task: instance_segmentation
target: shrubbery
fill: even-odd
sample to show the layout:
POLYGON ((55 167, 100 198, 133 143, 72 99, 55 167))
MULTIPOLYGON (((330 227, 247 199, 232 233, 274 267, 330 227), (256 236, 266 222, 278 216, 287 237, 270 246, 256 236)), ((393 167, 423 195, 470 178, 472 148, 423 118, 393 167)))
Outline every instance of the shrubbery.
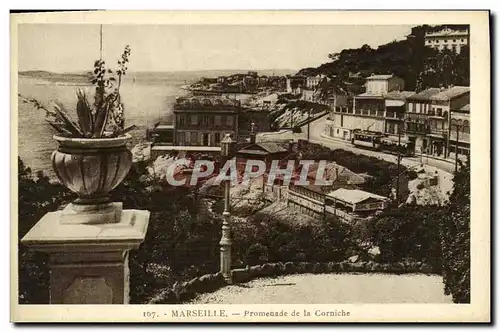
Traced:
POLYGON ((471 216, 470 203, 470 159, 465 164, 461 166, 459 171, 455 173, 454 182, 454 189, 450 197, 450 202, 445 211, 442 225, 440 233, 442 252, 443 270, 443 277, 445 285, 445 294, 451 294, 455 303, 470 303, 470 220, 471 216))
POLYGON ((407 172, 407 176, 409 180, 413 180, 417 178, 418 176, 417 172, 413 171, 415 170, 411 170, 407 172))
MULTIPOLYGON (((30 168, 26 166, 19 157, 18 159, 18 240, 20 241, 27 233, 39 220, 44 215, 49 212, 56 210, 73 198, 73 195, 62 185, 54 183, 50 183, 49 178, 39 171, 34 177, 30 168)), ((20 244, 18 247, 19 299, 19 304, 37 304, 48 303, 49 296, 48 292, 49 286, 49 274, 46 254, 32 251, 20 244)))

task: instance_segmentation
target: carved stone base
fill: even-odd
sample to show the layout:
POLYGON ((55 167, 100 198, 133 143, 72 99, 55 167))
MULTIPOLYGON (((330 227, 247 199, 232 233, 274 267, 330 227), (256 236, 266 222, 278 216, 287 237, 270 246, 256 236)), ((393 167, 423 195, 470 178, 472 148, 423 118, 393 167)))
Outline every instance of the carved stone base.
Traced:
POLYGON ((128 251, 138 247, 145 237, 149 220, 149 211, 131 210, 123 210, 118 223, 91 224, 73 223, 61 223, 61 217, 64 211, 52 212, 45 215, 28 233, 20 242, 34 249, 49 253, 50 267, 50 303, 55 304, 125 304, 129 302, 129 284, 128 251))
POLYGON ((66 206, 62 211, 60 218, 60 222, 64 224, 103 224, 116 223, 120 222, 122 211, 122 202, 113 202, 109 203, 92 205, 83 205, 71 203, 66 206))

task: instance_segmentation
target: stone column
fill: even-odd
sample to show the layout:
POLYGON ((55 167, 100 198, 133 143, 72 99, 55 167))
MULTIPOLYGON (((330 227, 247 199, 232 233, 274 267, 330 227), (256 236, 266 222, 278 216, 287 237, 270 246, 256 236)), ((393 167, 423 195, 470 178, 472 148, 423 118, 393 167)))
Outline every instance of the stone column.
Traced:
POLYGON ((129 304, 129 280, 128 253, 130 249, 138 248, 145 237, 149 220, 149 211, 135 210, 122 210, 118 218, 118 222, 110 223, 102 213, 102 223, 98 223, 99 215, 97 211, 92 223, 68 223, 68 214, 63 211, 51 212, 46 214, 26 235, 20 242, 34 249, 48 253, 50 265, 50 304, 129 304))

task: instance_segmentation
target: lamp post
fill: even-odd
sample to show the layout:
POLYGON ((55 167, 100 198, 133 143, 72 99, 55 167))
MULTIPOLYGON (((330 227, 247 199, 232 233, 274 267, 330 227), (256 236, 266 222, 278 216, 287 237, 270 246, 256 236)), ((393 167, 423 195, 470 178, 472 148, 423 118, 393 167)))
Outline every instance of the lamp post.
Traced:
POLYGON ((463 126, 463 124, 453 124, 450 126, 455 126, 456 128, 455 154, 455 174, 458 170, 458 157, 459 139, 459 133, 463 126))
MULTIPOLYGON (((223 215, 222 234, 220 242, 220 270, 227 284, 232 284, 231 263, 231 249, 232 241, 231 236, 230 213, 230 180, 226 179, 224 182, 224 208, 223 215)), ((221 161, 225 163, 232 158, 235 143, 229 134, 227 134, 221 142, 221 161)))

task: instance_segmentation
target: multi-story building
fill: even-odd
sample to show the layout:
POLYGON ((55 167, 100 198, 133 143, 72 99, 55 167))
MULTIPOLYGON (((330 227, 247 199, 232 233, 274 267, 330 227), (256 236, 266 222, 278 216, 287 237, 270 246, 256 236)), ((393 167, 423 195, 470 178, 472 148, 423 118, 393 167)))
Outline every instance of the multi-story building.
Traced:
POLYGON ((402 121, 401 117, 404 112, 404 98, 411 93, 402 90, 404 87, 404 81, 396 76, 390 75, 373 75, 367 78, 366 87, 366 92, 354 97, 352 107, 334 107, 329 121, 327 121, 325 131, 328 136, 350 140, 352 139, 352 132, 355 130, 366 130, 383 133, 397 134, 397 129, 402 121))
POLYGON ((317 100, 317 94, 315 90, 308 87, 303 87, 302 90, 302 95, 301 99, 307 101, 312 102, 316 102, 317 100))
POLYGON ((450 123, 449 146, 449 150, 450 156, 455 157, 455 153, 458 149, 458 155, 463 156, 470 155, 470 103, 460 108, 452 108, 450 112, 451 116, 450 123))
POLYGON ((449 156, 450 116, 450 110, 455 109, 459 109, 470 103, 470 87, 456 86, 448 88, 430 88, 407 98, 406 119, 406 131, 409 139, 414 145, 417 152, 438 156, 445 157, 449 156))
POLYGON ((294 75, 296 76, 290 76, 286 78, 286 91, 289 93, 298 94, 302 93, 301 92, 302 87, 306 86, 306 77, 298 75, 294 75))
POLYGON ((406 98, 407 98, 415 93, 412 91, 391 91, 385 95, 385 120, 384 133, 390 135, 398 135, 398 133, 404 133, 404 124, 406 104, 406 98))
POLYGON ((379 96, 383 96, 390 92, 395 90, 400 91, 404 90, 404 80, 398 77, 391 74, 385 75, 372 75, 366 78, 366 85, 365 83, 366 90, 366 94, 371 95, 379 96))
POLYGON ((448 49, 453 51, 457 53, 461 53, 461 48, 469 44, 469 33, 468 29, 457 30, 446 28, 440 31, 425 33, 425 46, 431 47, 439 50, 448 49))
POLYGON ((310 76, 306 78, 306 87, 312 90, 316 89, 320 83, 325 77, 325 75, 317 75, 315 76, 310 76))
POLYGON ((222 139, 226 134, 231 134, 234 139, 238 140, 238 122, 241 111, 241 105, 239 101, 226 98, 217 98, 213 99, 192 97, 194 98, 178 98, 174 106, 174 145, 182 145, 219 146, 222 139))

